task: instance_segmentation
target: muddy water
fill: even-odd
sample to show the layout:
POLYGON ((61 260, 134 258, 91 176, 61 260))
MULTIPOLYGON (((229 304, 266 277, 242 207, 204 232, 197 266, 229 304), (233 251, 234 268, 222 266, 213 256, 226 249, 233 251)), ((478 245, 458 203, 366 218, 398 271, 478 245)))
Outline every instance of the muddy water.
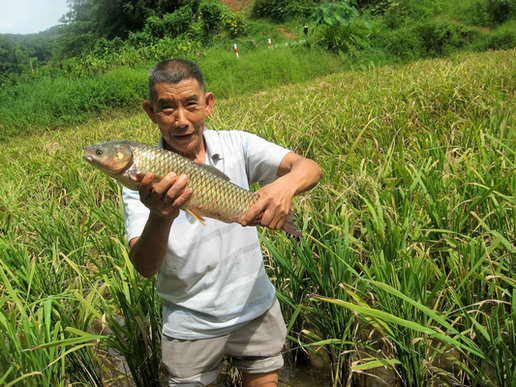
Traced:
MULTIPOLYGON (((317 368, 309 364, 303 365, 291 365, 286 358, 285 361, 285 365, 279 372, 279 382, 278 387, 332 387, 331 376, 331 371, 329 367, 317 368)), ((225 360, 220 367, 220 373, 218 379, 213 385, 213 387, 237 387, 242 386, 236 373, 225 360)))
POLYGON ((331 372, 329 368, 316 368, 309 364, 305 365, 290 366, 286 365, 280 370, 279 377, 279 387, 328 387, 332 386, 331 379, 331 372))

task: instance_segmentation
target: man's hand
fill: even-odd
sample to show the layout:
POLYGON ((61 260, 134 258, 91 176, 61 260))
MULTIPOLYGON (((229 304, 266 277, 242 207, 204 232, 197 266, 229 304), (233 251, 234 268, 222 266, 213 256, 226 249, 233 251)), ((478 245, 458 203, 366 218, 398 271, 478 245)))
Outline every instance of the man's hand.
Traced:
POLYGON ((243 226, 259 224, 272 229, 278 229, 282 228, 289 214, 292 200, 295 195, 312 188, 317 184, 322 174, 321 170, 315 162, 293 152, 289 152, 282 160, 278 169, 278 174, 279 178, 272 183, 265 186, 256 192, 259 197, 253 206, 249 209, 240 222, 243 226))
POLYGON ((154 175, 149 173, 144 176, 140 182, 139 191, 141 201, 145 206, 149 208, 152 214, 164 218, 170 218, 175 219, 179 214, 179 209, 191 196, 193 191, 189 188, 186 188, 187 178, 185 174, 178 176, 174 173, 170 172, 159 181, 154 181, 154 175))
POLYGON ((290 211, 291 203, 294 193, 290 187, 286 186, 279 180, 276 181, 259 189, 256 193, 259 197, 253 206, 249 209, 240 222, 243 226, 260 224, 271 229, 282 229, 290 211))

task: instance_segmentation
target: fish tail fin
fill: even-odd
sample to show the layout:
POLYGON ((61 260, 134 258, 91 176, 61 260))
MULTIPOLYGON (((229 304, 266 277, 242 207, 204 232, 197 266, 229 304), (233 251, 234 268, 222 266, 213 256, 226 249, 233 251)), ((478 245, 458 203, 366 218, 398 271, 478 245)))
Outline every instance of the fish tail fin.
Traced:
POLYGON ((287 217, 286 221, 282 227, 283 230, 289 234, 295 237, 300 237, 302 236, 301 232, 297 226, 294 222, 293 218, 294 218, 292 211, 287 217))

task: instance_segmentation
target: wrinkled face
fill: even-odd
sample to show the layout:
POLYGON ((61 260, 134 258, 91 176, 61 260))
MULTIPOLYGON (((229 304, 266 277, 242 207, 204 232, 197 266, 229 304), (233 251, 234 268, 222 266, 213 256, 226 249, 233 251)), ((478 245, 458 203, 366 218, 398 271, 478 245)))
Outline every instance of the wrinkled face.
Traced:
POLYGON ((84 147, 83 158, 91 164, 109 175, 116 175, 121 173, 128 169, 133 164, 133 157, 132 152, 129 146, 124 144, 117 144, 114 142, 106 142, 84 147))
POLYGON ((176 84, 166 83, 156 83, 155 88, 156 100, 144 102, 143 107, 153 122, 157 123, 164 138, 170 149, 184 156, 194 160, 204 153, 204 143, 202 134, 205 126, 205 119, 211 112, 213 104, 213 93, 204 93, 195 79, 189 78, 176 84))

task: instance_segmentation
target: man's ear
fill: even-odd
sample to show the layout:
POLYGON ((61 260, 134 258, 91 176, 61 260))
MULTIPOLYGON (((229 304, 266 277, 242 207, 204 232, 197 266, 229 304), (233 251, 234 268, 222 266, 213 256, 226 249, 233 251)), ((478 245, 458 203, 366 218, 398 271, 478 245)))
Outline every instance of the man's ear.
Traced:
POLYGON ((208 116, 209 116, 213 107, 214 101, 214 94, 211 92, 207 92, 205 95, 205 115, 208 116))
POLYGON ((143 108, 146 113, 152 121, 153 123, 157 123, 156 115, 153 108, 152 103, 151 101, 147 100, 145 100, 142 105, 143 108))

